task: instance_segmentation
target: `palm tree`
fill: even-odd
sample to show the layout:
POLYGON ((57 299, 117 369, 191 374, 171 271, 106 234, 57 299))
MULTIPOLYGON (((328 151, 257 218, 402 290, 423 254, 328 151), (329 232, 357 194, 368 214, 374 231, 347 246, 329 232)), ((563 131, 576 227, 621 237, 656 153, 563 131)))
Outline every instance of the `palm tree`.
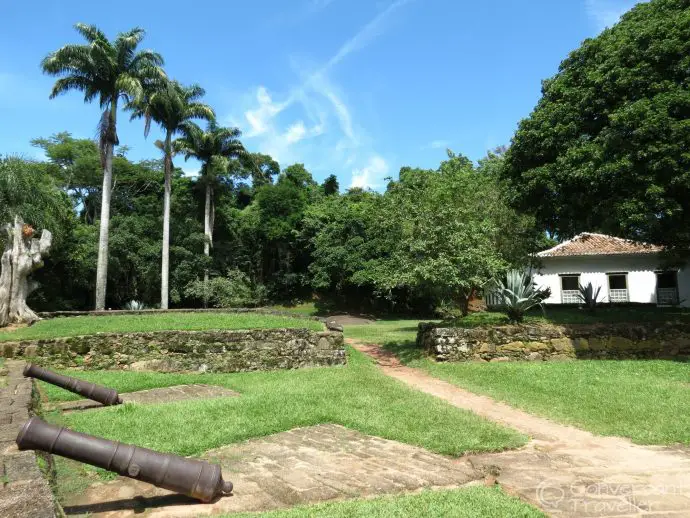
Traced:
MULTIPOLYGON (((228 167, 228 160, 232 158, 247 158, 248 154, 239 139, 241 133, 238 128, 231 128, 221 127, 214 121, 210 121, 205 132, 195 125, 189 125, 183 137, 178 140, 178 146, 185 155, 185 161, 191 157, 195 158, 202 162, 201 175, 201 181, 205 188, 204 233, 205 233, 204 254, 210 257, 210 251, 213 241, 213 228, 214 216, 213 189, 219 175, 226 171, 228 167)), ((208 269, 204 274, 205 284, 208 280, 208 269)))
POLYGON ((112 164, 114 147, 119 144, 116 128, 118 102, 121 98, 129 105, 142 96, 144 84, 162 80, 166 77, 162 69, 163 59, 159 54, 150 50, 135 52, 145 33, 140 27, 119 34, 113 42, 109 41, 103 32, 95 26, 79 23, 74 27, 88 42, 84 45, 67 45, 48 55, 41 64, 44 73, 62 77, 55 82, 50 95, 51 99, 70 90, 78 90, 84 94, 84 101, 88 103, 98 98, 102 113, 99 125, 99 146, 103 171, 103 180, 96 288, 96 310, 103 310, 105 306, 107 277, 110 206, 112 183, 112 164))
POLYGON ((164 200, 161 287, 161 309, 168 309, 169 291, 169 253, 171 188, 172 162, 174 153, 172 139, 176 133, 185 133, 193 132, 192 119, 214 120, 215 116, 214 111, 207 105, 196 101, 206 93, 198 84, 186 87, 175 81, 165 81, 155 85, 146 92, 143 98, 134 108, 132 119, 145 117, 145 135, 147 137, 152 119, 165 130, 165 142, 157 141, 155 145, 162 150, 164 155, 164 200))

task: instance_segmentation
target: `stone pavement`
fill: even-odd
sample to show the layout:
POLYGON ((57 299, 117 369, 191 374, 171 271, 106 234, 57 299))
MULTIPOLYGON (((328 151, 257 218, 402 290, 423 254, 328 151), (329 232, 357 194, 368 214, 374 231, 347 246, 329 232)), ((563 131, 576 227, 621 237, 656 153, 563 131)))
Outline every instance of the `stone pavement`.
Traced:
MULTIPOLYGON (((190 385, 180 385, 120 394, 123 403, 155 404, 192 399, 205 399, 225 397, 238 397, 239 393, 223 387, 200 384, 194 384, 190 385)), ((55 406, 64 411, 84 410, 94 408, 104 408, 100 403, 86 399, 83 400, 62 402, 55 406)))
POLYGON ((29 418, 29 407, 31 403, 32 382, 21 374, 25 363, 16 361, 6 360, 0 372, 0 477, 0 517, 11 517, 55 518, 55 504, 52 492, 38 466, 35 453, 31 451, 18 451, 15 440, 21 427, 29 418))
POLYGON ((421 371, 401 365, 395 356, 377 346, 348 341, 357 349, 373 357, 384 373, 409 385, 416 389, 443 399, 454 405, 530 435, 534 439, 523 449, 496 454, 475 455, 466 458, 477 468, 487 470, 491 465, 501 472, 497 481, 508 491, 541 508, 553 517, 631 517, 636 516, 690 517, 690 453, 685 448, 649 447, 637 445, 624 438, 598 436, 575 427, 562 425, 541 417, 537 417, 486 397, 474 394, 432 377, 421 371))
POLYGON ((235 512, 261 511, 338 499, 375 496, 431 488, 457 487, 483 479, 485 475, 463 459, 458 460, 431 453, 421 448, 362 434, 338 425, 329 424, 292 430, 211 451, 203 457, 222 465, 224 478, 235 483, 234 494, 210 504, 203 504, 141 482, 121 477, 111 482, 93 485, 82 494, 75 494, 65 503, 64 510, 68 516, 86 514, 90 517, 121 517, 138 515, 171 518, 235 512))

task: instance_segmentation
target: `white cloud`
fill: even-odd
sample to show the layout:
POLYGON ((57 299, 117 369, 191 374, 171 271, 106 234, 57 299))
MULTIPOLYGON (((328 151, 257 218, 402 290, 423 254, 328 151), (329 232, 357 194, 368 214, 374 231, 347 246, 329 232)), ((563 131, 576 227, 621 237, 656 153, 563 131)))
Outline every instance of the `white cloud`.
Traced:
POLYGON ((337 64, 350 54, 365 47, 375 38, 381 33, 383 23, 393 12, 414 0, 396 0, 382 11, 363 27, 351 38, 342 45, 338 51, 327 63, 319 73, 324 73, 329 69, 337 64))
POLYGON ((256 99, 258 103, 258 107, 252 110, 247 110, 244 115, 250 127, 250 131, 247 132, 246 137, 252 137, 266 133, 270 129, 271 120, 289 106, 290 102, 278 103, 274 103, 267 89, 263 86, 259 86, 256 95, 256 99))
POLYGON ((183 174, 185 177, 192 178, 199 176, 200 170, 198 167, 182 167, 183 174))
POLYGON ((587 14, 599 32, 616 24, 622 15, 637 4, 640 0, 585 0, 585 7, 587 14))
MULTIPOLYGON (((282 95, 272 93, 263 85, 258 87, 252 97, 251 105, 243 112, 243 123, 238 125, 244 130, 244 136, 249 140, 248 145, 272 156, 284 166, 294 161, 316 163, 324 169, 350 167, 361 162, 360 154, 373 157, 358 172, 359 182, 370 186, 383 169, 388 170, 385 160, 373 152, 364 131, 354 122, 352 113, 343 94, 328 78, 328 71, 352 53, 363 49, 382 33, 385 21, 394 11, 415 0, 396 0, 391 3, 342 45, 325 64, 309 69, 293 63, 301 78, 299 85, 282 95)), ((326 8, 333 0, 313 0, 311 5, 315 8, 326 8)), ((231 116, 226 120, 236 120, 231 116)))
POLYGON ((450 143, 449 141, 445 140, 435 140, 430 142, 421 149, 445 149, 449 147, 450 143))
POLYGON ((381 156, 375 155, 370 157, 369 161, 365 167, 353 170, 350 188, 374 188, 380 186, 383 180, 388 173, 389 167, 386 161, 381 156))
POLYGON ((300 120, 289 127, 284 136, 287 142, 291 144, 298 142, 303 139, 307 132, 304 122, 300 120))

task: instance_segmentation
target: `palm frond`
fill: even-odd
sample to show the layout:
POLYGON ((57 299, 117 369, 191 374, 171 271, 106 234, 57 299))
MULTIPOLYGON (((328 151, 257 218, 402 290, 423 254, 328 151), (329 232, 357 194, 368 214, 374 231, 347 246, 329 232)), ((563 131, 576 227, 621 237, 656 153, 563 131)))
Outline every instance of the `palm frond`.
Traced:
POLYGON ((74 27, 85 39, 91 43, 98 41, 108 41, 104 33, 94 25, 92 25, 81 23, 76 23, 74 27))

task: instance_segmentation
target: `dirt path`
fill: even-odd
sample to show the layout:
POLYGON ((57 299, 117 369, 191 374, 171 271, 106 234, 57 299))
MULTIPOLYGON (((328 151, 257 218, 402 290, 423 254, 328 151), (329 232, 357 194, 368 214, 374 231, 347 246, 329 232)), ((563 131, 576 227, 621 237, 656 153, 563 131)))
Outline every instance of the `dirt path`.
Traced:
POLYGON ((487 454, 468 457, 475 467, 495 466, 500 469, 499 483, 510 492, 539 507, 551 515, 561 517, 625 517, 639 516, 690 517, 690 455, 681 449, 639 446, 623 438, 597 436, 589 432, 529 414, 484 396, 477 395, 430 376, 422 371, 401 365, 394 355, 374 345, 366 345, 348 339, 351 345, 375 359, 384 373, 417 389, 445 400, 454 405, 530 435, 532 441, 524 448, 499 454, 487 454))

